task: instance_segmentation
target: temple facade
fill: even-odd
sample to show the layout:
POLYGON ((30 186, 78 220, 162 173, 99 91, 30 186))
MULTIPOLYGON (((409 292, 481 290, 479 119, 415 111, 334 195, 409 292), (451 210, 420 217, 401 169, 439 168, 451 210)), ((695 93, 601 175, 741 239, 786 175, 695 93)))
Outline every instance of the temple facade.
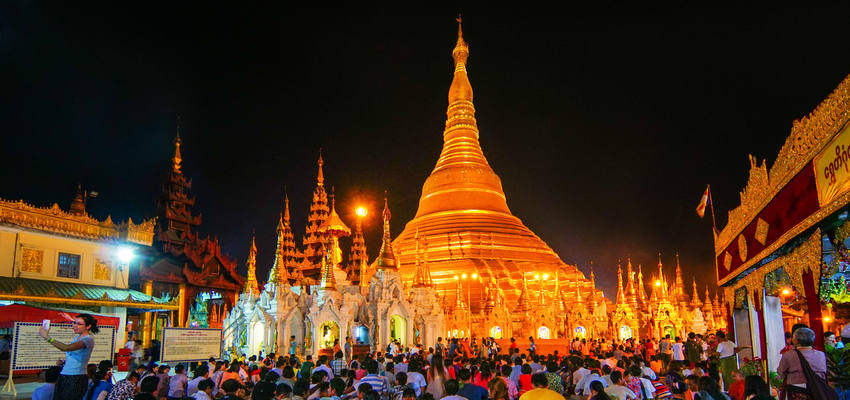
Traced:
MULTIPOLYGON (((331 194, 328 210, 320 224, 313 229, 314 220, 308 221, 304 251, 296 250, 290 223, 288 197, 285 201, 285 210, 278 223, 278 235, 274 261, 267 282, 260 291, 256 281, 256 248, 252 239, 247 265, 248 275, 236 305, 225 317, 223 323, 226 351, 232 354, 253 354, 271 351, 301 354, 329 354, 336 341, 343 343, 346 337, 351 337, 355 347, 367 351, 383 350, 391 341, 398 341, 402 346, 411 347, 417 344, 433 347, 444 326, 444 315, 427 270, 421 269, 414 285, 405 285, 397 268, 398 263, 391 243, 390 222, 391 214, 385 199, 383 213, 383 241, 379 254, 371 264, 367 263, 365 242, 359 219, 346 265, 338 239, 353 233, 337 212, 334 199, 331 194), (309 258, 320 254, 317 280, 310 276, 313 265, 309 258), (291 349, 290 337, 295 337, 295 349, 291 349), (311 238, 321 238, 317 246, 311 238)), ((319 197, 314 190, 313 210, 319 197)), ((320 160, 319 167, 320 184, 322 175, 320 160)))

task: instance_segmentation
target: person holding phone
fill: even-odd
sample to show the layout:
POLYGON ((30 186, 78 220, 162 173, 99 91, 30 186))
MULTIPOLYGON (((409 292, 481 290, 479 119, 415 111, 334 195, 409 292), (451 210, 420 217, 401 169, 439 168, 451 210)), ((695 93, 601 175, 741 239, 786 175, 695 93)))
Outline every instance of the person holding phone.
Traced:
POLYGON ((88 384, 88 378, 86 374, 86 368, 89 362, 95 343, 91 335, 99 332, 96 319, 89 314, 79 314, 73 319, 72 328, 76 335, 70 343, 65 344, 50 337, 49 330, 42 326, 39 330, 39 335, 46 340, 48 344, 66 353, 65 361, 54 391, 54 400, 79 400, 86 392, 88 384))

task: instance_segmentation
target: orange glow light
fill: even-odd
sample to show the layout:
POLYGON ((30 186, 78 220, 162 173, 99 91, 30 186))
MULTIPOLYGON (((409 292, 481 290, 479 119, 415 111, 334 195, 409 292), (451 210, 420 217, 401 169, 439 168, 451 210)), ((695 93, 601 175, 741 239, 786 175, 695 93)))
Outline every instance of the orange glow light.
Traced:
POLYGON ((655 283, 656 286, 661 286, 661 282, 660 280, 656 280, 655 283))
POLYGON ((453 276, 454 280, 458 280, 459 279, 458 275, 455 275, 453 276))
POLYGON ((361 206, 359 207, 357 207, 355 211, 357 216, 361 217, 365 217, 367 214, 367 209, 361 206))
POLYGON ((464 279, 468 278, 467 277, 467 274, 465 273, 463 273, 461 277, 464 279))
POLYGON ((824 316, 823 319, 824 322, 829 322, 831 321, 831 317, 829 316, 824 316))
POLYGON ((473 273, 472 276, 473 279, 477 279, 478 275, 477 273, 473 273))
POLYGON ((534 277, 536 280, 539 279, 540 279, 540 275, 539 274, 535 274, 534 277))
POLYGON ((782 294, 785 295, 789 295, 791 292, 788 288, 785 288, 782 290, 782 294))

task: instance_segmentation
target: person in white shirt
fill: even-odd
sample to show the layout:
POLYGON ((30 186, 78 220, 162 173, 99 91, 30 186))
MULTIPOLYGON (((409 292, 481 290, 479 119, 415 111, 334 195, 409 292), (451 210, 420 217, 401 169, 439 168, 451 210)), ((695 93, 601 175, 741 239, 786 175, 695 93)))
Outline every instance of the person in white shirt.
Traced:
POLYGON ((580 382, 585 376, 591 372, 589 369, 585 368, 585 366, 581 366, 580 368, 573 372, 572 380, 575 384, 576 383, 580 382))
POLYGON ((196 368, 195 372, 194 379, 188 382, 186 392, 186 396, 191 396, 200 390, 199 387, 200 382, 209 378, 209 370, 206 364, 201 364, 196 368))
POLYGON ((197 389, 198 389, 194 394, 189 396, 190 397, 196 400, 212 400, 213 396, 212 394, 214 387, 213 381, 209 379, 206 379, 199 382, 197 389))
POLYGON ((684 345, 682 342, 680 337, 675 337, 675 341, 672 345, 673 360, 680 361, 684 361, 685 357, 684 356, 684 345))
POLYGON ((184 372, 186 367, 182 364, 178 364, 174 369, 175 375, 170 378, 168 385, 168 389, 167 396, 171 398, 181 398, 186 396, 186 392, 188 380, 188 378, 184 372))
POLYGON ((603 378, 599 375, 598 370, 594 369, 588 374, 577 384, 575 389, 575 393, 579 395, 590 395, 590 383, 593 381, 600 381, 603 385, 603 387, 607 387, 607 384, 603 378))
POLYGON ((610 376, 612 384, 605 389, 606 394, 614 396, 619 400, 635 400, 637 397, 634 392, 624 386, 623 385, 623 379, 621 371, 613 371, 610 376))
POLYGON ((313 370, 314 374, 317 371, 325 371, 327 375, 326 382, 328 382, 334 378, 333 369, 328 366, 329 360, 326 356, 321 356, 319 359, 319 365, 313 370))

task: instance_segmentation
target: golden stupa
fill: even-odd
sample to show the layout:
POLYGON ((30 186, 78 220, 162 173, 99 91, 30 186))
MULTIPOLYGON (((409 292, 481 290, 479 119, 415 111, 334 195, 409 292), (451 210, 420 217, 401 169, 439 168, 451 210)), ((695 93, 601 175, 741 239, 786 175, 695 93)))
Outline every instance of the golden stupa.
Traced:
MULTIPOLYGON (((419 268, 430 270, 431 278, 446 305, 470 302, 472 318, 491 308, 494 302, 503 301, 516 320, 520 302, 524 278, 529 291, 521 304, 532 304, 531 309, 576 298, 576 291, 581 289, 583 297, 601 295, 576 267, 565 264, 553 250, 510 212, 499 176, 491 168, 481 149, 473 101, 473 92, 466 69, 469 49, 459 24, 457 43, 452 53, 455 66, 453 80, 449 90, 447 116, 441 153, 433 170, 424 183, 417 213, 393 243, 404 280, 411 281, 419 268), (458 285, 456 276, 469 280, 458 285)), ((485 326, 474 327, 472 331, 483 333, 487 331, 485 326)))

